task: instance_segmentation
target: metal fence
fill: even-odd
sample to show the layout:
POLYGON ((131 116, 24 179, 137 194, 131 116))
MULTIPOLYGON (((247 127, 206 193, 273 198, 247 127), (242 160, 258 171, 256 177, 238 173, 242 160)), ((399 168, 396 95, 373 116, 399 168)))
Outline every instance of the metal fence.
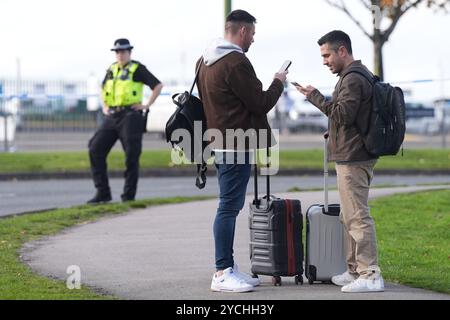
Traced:
MULTIPOLYGON (((46 147, 56 145, 60 148, 68 141, 86 140, 103 120, 99 99, 100 85, 97 80, 92 77, 82 81, 59 81, 0 79, 0 150, 13 151, 16 142, 22 143, 16 150, 25 150, 36 149, 41 145, 46 147), (55 142, 58 138, 61 142, 58 146, 55 142)), ((435 136, 442 135, 442 146, 446 147, 449 140, 450 122, 450 100, 443 99, 434 105, 428 105, 409 110, 407 126, 408 132, 421 135, 435 136)), ((171 94, 185 89, 189 85, 181 86, 176 83, 166 82, 166 92, 157 100, 157 104, 152 107, 147 128, 152 132, 156 130, 163 130, 165 122, 173 110, 174 106, 170 98, 171 94)), ((303 105, 298 104, 298 114, 306 114, 307 116, 294 119, 298 125, 304 127, 309 123, 304 119, 315 118, 319 111, 312 107, 308 109, 303 105)), ((426 89, 422 81, 417 89, 422 91, 426 89)), ((436 85, 430 79, 429 85, 436 85)), ((448 82, 448 78, 439 82, 448 82)))
MULTIPOLYGON (((90 109, 97 109, 94 111, 89 111, 87 107, 89 96, 87 90, 87 81, 30 81, 0 80, 0 114, 3 118, 3 130, 5 125, 10 127, 10 131, 14 126, 17 132, 25 132, 72 131, 92 131, 98 125, 99 118, 98 106, 90 109)), ((98 99, 97 94, 94 94, 97 101, 98 99)))

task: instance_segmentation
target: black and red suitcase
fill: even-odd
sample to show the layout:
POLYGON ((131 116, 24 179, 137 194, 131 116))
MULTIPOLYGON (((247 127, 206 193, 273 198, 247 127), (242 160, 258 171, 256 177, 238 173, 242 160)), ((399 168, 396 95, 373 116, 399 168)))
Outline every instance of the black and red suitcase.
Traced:
POLYGON ((303 219, 301 211, 301 204, 299 200, 285 199, 281 199, 270 195, 270 178, 267 174, 267 195, 260 199, 258 197, 258 189, 257 178, 258 174, 257 165, 255 165, 255 199, 250 205, 249 223, 250 231, 250 249, 251 271, 254 277, 261 275, 265 275, 272 276, 272 281, 273 285, 282 285, 281 277, 295 277, 295 283, 303 284, 303 246, 302 239, 303 219))

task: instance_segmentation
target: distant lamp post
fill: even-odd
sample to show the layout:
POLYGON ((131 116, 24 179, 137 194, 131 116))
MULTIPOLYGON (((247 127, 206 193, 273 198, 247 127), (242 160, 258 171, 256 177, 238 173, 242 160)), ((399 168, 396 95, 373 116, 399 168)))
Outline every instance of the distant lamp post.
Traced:
POLYGON ((232 10, 232 0, 224 0, 224 4, 225 12, 224 10, 225 16, 225 20, 228 15, 232 10))
POLYGON ((442 104, 442 121, 441 125, 442 137, 442 148, 445 149, 447 148, 447 138, 448 130, 446 125, 447 109, 446 111, 445 99, 442 104))

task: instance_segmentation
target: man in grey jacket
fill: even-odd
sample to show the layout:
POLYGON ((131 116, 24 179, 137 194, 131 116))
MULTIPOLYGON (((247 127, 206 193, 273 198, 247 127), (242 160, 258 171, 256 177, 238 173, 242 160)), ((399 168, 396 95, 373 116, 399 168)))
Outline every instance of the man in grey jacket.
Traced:
POLYGON ((323 60, 323 64, 328 67, 333 74, 337 74, 340 78, 337 84, 331 101, 327 101, 319 91, 311 86, 297 88, 309 101, 329 117, 329 137, 328 148, 330 161, 335 161, 341 205, 340 218, 343 224, 346 249, 347 271, 341 275, 337 275, 332 278, 333 283, 342 287, 342 292, 371 292, 384 291, 384 283, 378 263, 376 236, 374 222, 370 214, 368 203, 369 188, 373 177, 373 170, 378 158, 369 154, 365 148, 360 132, 364 132, 368 125, 372 101, 372 85, 360 72, 371 74, 369 70, 359 61, 355 61, 352 54, 351 40, 348 35, 341 31, 332 31, 321 38, 318 42, 323 60))

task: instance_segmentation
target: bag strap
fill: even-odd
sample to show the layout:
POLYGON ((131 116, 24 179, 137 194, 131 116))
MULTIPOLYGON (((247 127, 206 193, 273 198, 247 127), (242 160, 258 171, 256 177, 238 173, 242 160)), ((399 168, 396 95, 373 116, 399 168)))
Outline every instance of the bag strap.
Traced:
MULTIPOLYGON (((197 171, 196 182, 195 184, 198 189, 202 189, 205 188, 206 183, 207 179, 206 174, 207 170, 207 166, 206 162, 202 159, 202 163, 201 164, 197 164, 197 171)), ((194 81, 189 92, 189 97, 192 96, 192 93, 195 86, 198 80, 200 70, 204 60, 203 56, 202 56, 197 69, 194 81)))
MULTIPOLYGON (((379 82, 380 80, 379 76, 371 75, 364 71, 362 71, 354 69, 351 69, 345 73, 344 74, 341 78, 341 81, 339 87, 339 91, 340 91, 342 84, 344 78, 348 75, 352 73, 354 73, 358 74, 362 76, 367 80, 368 80, 372 87, 374 87, 375 83, 379 82)), ((369 129, 369 125, 367 130, 364 134, 362 131, 356 124, 355 127, 358 131, 359 135, 363 137, 367 135, 369 129)), ((371 115, 370 115, 368 123, 370 124, 371 120, 371 115)))
POLYGON ((177 93, 172 95, 172 100, 174 104, 181 108, 183 103, 177 99, 181 96, 183 96, 185 97, 183 98, 188 100, 192 95, 193 90, 197 82, 202 63, 203 63, 203 57, 202 57, 199 65, 196 71, 196 72, 193 84, 192 85, 189 92, 186 91, 185 93, 177 93), (186 97, 186 93, 190 94, 186 97))
POLYGON ((203 56, 202 56, 198 67, 196 73, 194 81, 189 92, 189 96, 191 96, 194 88, 197 82, 199 75, 200 70, 204 60, 203 56))
MULTIPOLYGON (((377 82, 381 80, 380 79, 378 76, 372 75, 364 71, 359 70, 355 69, 350 69, 349 71, 345 73, 342 77, 342 80, 348 75, 352 73, 356 73, 362 76, 366 79, 373 85, 377 82)), ((341 80, 341 84, 342 86, 342 82, 341 80)))
POLYGON ((205 187, 207 178, 206 179, 207 164, 203 161, 202 160, 202 164, 197 164, 197 173, 196 182, 195 184, 198 189, 202 189, 205 187))

